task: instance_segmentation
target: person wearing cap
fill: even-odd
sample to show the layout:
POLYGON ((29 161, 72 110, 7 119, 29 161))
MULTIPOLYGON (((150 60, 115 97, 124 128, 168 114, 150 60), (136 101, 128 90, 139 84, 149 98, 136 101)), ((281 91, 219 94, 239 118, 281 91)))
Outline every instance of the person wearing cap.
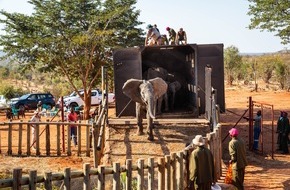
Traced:
POLYGON ((211 189, 211 185, 215 184, 216 180, 215 179, 215 174, 214 161, 213 156, 210 150, 203 145, 205 145, 205 141, 201 135, 196 135, 192 142, 192 144, 196 145, 197 146, 195 150, 191 153, 189 163, 189 169, 190 185, 189 189, 202 190, 206 190, 211 189))
POLYGON ((244 188, 244 182, 245 168, 247 165, 246 152, 245 143, 239 138, 238 137, 239 132, 238 131, 236 128, 232 128, 229 132, 230 137, 232 138, 230 142, 229 143, 229 147, 230 161, 229 161, 232 165, 232 184, 238 188, 238 190, 243 190, 244 188))
MULTIPOLYGON (((36 138, 36 131, 35 133, 36 127, 39 125, 33 124, 31 125, 32 129, 31 127, 32 137, 32 141, 30 142, 32 142, 31 146, 35 149, 36 148, 35 144, 36 138)), ((35 123, 40 122, 41 117, 40 113, 36 110, 34 113, 34 114, 30 120, 28 121, 35 123)))
POLYGON ((182 29, 184 28, 180 28, 176 35, 176 44, 179 45, 186 45, 187 43, 187 37, 186 32, 182 29))
POLYGON ((166 27, 166 31, 168 31, 169 39, 168 40, 170 45, 176 45, 175 43, 176 39, 175 41, 176 37, 176 33, 174 29, 169 27, 166 27))
POLYGON ((160 33, 158 32, 156 28, 154 28, 150 23, 146 28, 148 29, 145 40, 145 46, 149 46, 156 45, 154 44, 160 45, 162 44, 161 37, 160 33))

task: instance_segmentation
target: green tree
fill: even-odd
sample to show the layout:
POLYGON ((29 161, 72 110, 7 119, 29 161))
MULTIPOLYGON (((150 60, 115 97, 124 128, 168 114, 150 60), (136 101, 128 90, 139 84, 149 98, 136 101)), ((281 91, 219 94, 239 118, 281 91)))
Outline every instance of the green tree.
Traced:
POLYGON ((265 30, 267 31, 276 33, 275 35, 280 37, 281 39, 282 44, 288 44, 290 41, 290 14, 289 9, 290 5, 290 1, 286 0, 248 0, 250 3, 248 14, 248 15, 252 16, 250 25, 249 26, 250 29, 258 29, 265 30))
POLYGON ((280 85, 281 89, 284 89, 287 81, 287 77, 288 73, 287 65, 282 62, 277 62, 276 66, 275 64, 275 69, 276 77, 280 85))
POLYGON ((273 77, 276 64, 280 63, 281 61, 280 57, 276 55, 263 55, 265 56, 258 57, 257 60, 258 64, 258 68, 260 75, 262 78, 264 82, 269 84, 271 78, 273 77))
POLYGON ((84 94, 83 99, 85 104, 84 109, 85 118, 89 117, 89 112, 91 104, 91 91, 100 81, 100 70, 101 66, 111 64, 112 49, 116 48, 143 44, 143 39, 139 36, 143 35, 142 30, 136 27, 141 24, 137 19, 139 15, 139 10, 135 11, 134 5, 137 0, 110 0, 106 1, 96 0, 73 0, 69 1, 49 0, 31 0, 29 1, 34 7, 34 11, 31 16, 18 13, 9 13, 3 10, 0 13, 6 18, 0 21, 5 24, 5 33, 0 38, 0 46, 4 47, 4 51, 7 57, 13 57, 23 65, 23 69, 37 68, 40 72, 52 72, 66 77, 66 79, 77 92, 77 82, 80 81, 84 90, 84 94))
POLYGON ((224 52, 224 59, 225 69, 227 80, 228 85, 232 85, 234 80, 239 76, 239 70, 241 67, 242 60, 242 56, 239 55, 239 51, 237 47, 233 46, 229 46, 231 47, 227 47, 224 52))

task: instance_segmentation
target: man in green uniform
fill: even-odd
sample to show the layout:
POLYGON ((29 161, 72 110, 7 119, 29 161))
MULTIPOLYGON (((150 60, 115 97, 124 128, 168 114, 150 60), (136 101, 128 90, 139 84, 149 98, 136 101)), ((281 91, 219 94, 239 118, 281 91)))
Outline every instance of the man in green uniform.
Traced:
POLYGON ((239 190, 244 190, 243 182, 244 183, 245 168, 247 165, 246 154, 246 150, 244 142, 240 139, 238 137, 238 131, 236 128, 232 128, 229 132, 230 135, 232 139, 231 140, 229 143, 229 153, 231 158, 230 163, 232 163, 232 182, 238 189, 239 190))
POLYGON ((191 153, 190 158, 189 164, 190 178, 191 184, 193 184, 194 188, 191 185, 190 189, 201 190, 207 190, 211 189, 211 185, 216 183, 215 182, 215 178, 214 161, 213 156, 210 150, 204 146, 205 142, 202 136, 200 135, 195 135, 197 136, 193 139, 192 143, 197 146, 195 150, 191 153))

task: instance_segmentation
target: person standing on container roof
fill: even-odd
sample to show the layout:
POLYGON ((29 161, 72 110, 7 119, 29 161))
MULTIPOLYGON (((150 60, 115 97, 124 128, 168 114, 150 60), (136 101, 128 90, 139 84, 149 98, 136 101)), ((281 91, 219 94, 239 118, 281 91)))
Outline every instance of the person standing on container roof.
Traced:
POLYGON ((170 45, 177 45, 175 44, 176 38, 176 33, 174 29, 169 27, 166 27, 166 31, 168 31, 169 39, 168 40, 170 45))
POLYGON ((180 29, 176 35, 176 44, 179 45, 186 45, 187 43, 187 37, 186 32, 182 29, 184 28, 180 28, 180 29))
POLYGON ((159 32, 150 24, 146 27, 148 29, 147 34, 145 40, 145 44, 143 45, 147 46, 151 46, 157 44, 157 45, 161 45, 162 41, 161 40, 161 36, 159 32))

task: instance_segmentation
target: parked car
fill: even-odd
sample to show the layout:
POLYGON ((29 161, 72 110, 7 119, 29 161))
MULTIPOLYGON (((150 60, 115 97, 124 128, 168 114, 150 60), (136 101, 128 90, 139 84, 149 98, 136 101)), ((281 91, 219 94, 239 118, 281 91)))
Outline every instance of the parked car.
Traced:
MULTIPOLYGON (((79 107, 84 105, 84 102, 79 95, 75 92, 76 93, 71 93, 71 95, 64 98, 64 105, 68 107, 79 107)), ((91 105, 99 105, 102 99, 102 92, 100 90, 96 89, 97 90, 92 90, 91 95, 91 105)), ((115 94, 113 93, 109 93, 108 96, 108 103, 114 103, 115 101, 115 94)), ((79 91, 81 95, 84 93, 83 90, 81 90, 79 91)))
POLYGON ((5 95, 0 95, 0 109, 6 109, 8 106, 9 108, 9 106, 5 97, 3 96, 5 95))
POLYGON ((29 110, 36 109, 37 107, 38 102, 40 101, 43 103, 41 104, 46 104, 46 105, 51 107, 51 108, 55 106, 55 100, 54 96, 50 93, 33 93, 29 94, 26 94, 22 96, 18 99, 16 97, 16 99, 11 101, 11 106, 13 106, 17 109, 24 109, 29 110))

